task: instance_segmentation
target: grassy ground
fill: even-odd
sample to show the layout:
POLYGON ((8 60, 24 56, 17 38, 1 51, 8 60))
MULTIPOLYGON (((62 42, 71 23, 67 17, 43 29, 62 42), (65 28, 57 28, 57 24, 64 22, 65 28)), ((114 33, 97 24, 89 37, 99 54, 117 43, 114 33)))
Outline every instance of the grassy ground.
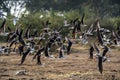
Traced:
POLYGON ((0 58, 0 80, 120 80, 120 52, 117 50, 112 50, 112 51, 107 54, 109 55, 107 55, 110 60, 110 62, 106 62, 103 64, 103 68, 104 68, 103 74, 100 74, 98 70, 97 63, 97 59, 95 58, 92 60, 90 60, 88 54, 88 49, 84 47, 86 46, 78 45, 74 44, 72 47, 72 51, 70 55, 67 56, 63 59, 56 58, 50 59, 44 57, 44 55, 43 55, 41 60, 42 60, 43 65, 36 65, 36 61, 32 61, 32 59, 33 55, 31 55, 27 56, 27 58, 24 64, 20 66, 19 64, 20 62, 21 56, 20 56, 16 54, 12 55, 12 54, 8 56, 9 55, 1 55, 0 58), (16 73, 21 71, 25 72, 22 74, 18 74, 16 73))

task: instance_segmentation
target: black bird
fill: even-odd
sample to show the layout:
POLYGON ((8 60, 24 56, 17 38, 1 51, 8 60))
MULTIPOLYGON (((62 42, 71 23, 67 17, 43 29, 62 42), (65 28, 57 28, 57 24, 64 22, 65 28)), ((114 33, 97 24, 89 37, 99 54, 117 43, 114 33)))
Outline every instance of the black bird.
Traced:
POLYGON ((49 52, 53 43, 54 43, 57 37, 57 36, 54 35, 54 36, 50 38, 45 48, 45 51, 44 52, 46 57, 50 57, 49 52))
POLYGON ((90 54, 89 58, 92 59, 93 59, 93 53, 94 49, 92 45, 89 50, 89 54, 90 54))
POLYGON ((25 31, 25 33, 24 37, 28 39, 30 37, 29 34, 30 29, 32 25, 29 25, 25 31))
MULTIPOLYGON (((6 19, 3 20, 5 21, 3 21, 1 26, 0 29, 3 29, 4 31, 5 27, 6 19)), ((2 30, 1 31, 2 33, 2 30)))
POLYGON ((72 33, 72 36, 75 38, 77 32, 77 28, 78 20, 80 18, 76 18, 73 22, 73 26, 74 26, 72 33))
POLYGON ((83 13, 81 20, 80 22, 78 19, 77 26, 77 31, 81 31, 81 27, 85 26, 84 22, 84 18, 85 14, 83 13))
POLYGON ((8 41, 10 42, 17 37, 17 34, 15 33, 14 32, 11 36, 7 35, 9 36, 8 41))
POLYGON ((120 40, 120 36, 114 31, 112 31, 112 34, 114 38, 114 43, 119 46, 120 44, 119 45, 120 40))
POLYGON ((24 41, 22 36, 23 30, 21 30, 19 34, 19 35, 18 39, 20 43, 24 46, 25 46, 25 41, 24 41))
POLYGON ((96 50, 98 59, 98 65, 99 71, 102 75, 103 69, 103 62, 106 60, 103 58, 108 50, 108 47, 106 46, 104 46, 104 50, 102 55, 101 56, 100 51, 95 44, 94 42, 94 49, 96 50))
POLYGON ((49 47, 51 43, 48 43, 45 48, 44 52, 46 57, 50 57, 49 53, 50 47, 49 47))
POLYGON ((98 26, 97 28, 97 35, 99 44, 103 45, 103 43, 102 34, 100 32, 98 26))
POLYGON ((8 31, 11 32, 12 31, 10 27, 7 27, 8 31))
POLYGON ((68 56, 70 53, 71 48, 72 44, 72 41, 68 39, 68 41, 67 52, 68 56))
POLYGON ((109 48, 108 47, 104 45, 103 50, 104 48, 102 56, 103 60, 104 63, 107 59, 105 56, 106 54, 109 50, 109 48))
POLYGON ((20 56, 22 55, 20 54, 22 54, 24 50, 24 46, 22 45, 21 44, 18 48, 20 56))
POLYGON ((98 58, 98 65, 99 71, 102 75, 103 70, 103 66, 102 61, 103 63, 102 58, 102 56, 99 55, 98 58))
POLYGON ((40 48, 34 56, 33 59, 33 61, 36 57, 37 55, 37 64, 40 65, 42 64, 40 59, 41 55, 41 51, 42 52, 46 49, 43 47, 41 48, 40 48))
POLYGON ((93 23, 89 28, 85 34, 89 35, 93 35, 93 23))
POLYGON ((83 13, 83 15, 81 19, 81 24, 84 24, 84 19, 85 13, 83 13))
POLYGON ((24 52, 22 57, 21 60, 21 64, 20 62, 21 66, 24 62, 26 58, 26 57, 29 53, 31 49, 29 47, 26 51, 27 52, 24 52))
POLYGON ((7 43, 11 37, 11 36, 15 33, 11 32, 7 35, 7 43))
POLYGON ((100 52, 98 48, 94 42, 93 48, 94 46, 94 50, 98 53, 96 53, 98 57, 100 54, 100 52))
POLYGON ((64 58, 64 54, 65 46, 63 45, 61 45, 59 54, 59 58, 64 58))
POLYGON ((15 42, 16 44, 17 40, 12 40, 9 46, 10 48, 15 42))

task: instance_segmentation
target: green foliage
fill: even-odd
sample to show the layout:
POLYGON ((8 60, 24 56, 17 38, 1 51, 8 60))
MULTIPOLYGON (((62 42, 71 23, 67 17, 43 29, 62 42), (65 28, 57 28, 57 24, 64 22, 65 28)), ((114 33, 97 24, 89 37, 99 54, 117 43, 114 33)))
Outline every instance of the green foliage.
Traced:
POLYGON ((102 22, 100 22, 102 27, 103 27, 107 28, 111 30, 115 29, 120 26, 120 18, 116 18, 114 17, 112 18, 107 18, 100 21, 102 22))

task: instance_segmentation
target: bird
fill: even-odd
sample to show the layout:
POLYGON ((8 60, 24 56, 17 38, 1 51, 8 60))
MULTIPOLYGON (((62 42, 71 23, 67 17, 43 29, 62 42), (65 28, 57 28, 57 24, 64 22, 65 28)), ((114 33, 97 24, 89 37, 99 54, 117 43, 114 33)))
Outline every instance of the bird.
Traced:
POLYGON ((93 23, 89 28, 85 34, 88 35, 93 35, 93 23))
POLYGON ((15 40, 12 40, 9 46, 10 47, 15 43, 17 42, 16 38, 15 40))
POLYGON ((42 64, 40 59, 41 55, 41 51, 42 53, 45 49, 45 47, 43 47, 39 49, 33 57, 32 61, 33 60, 37 57, 37 64, 40 65, 42 64))
POLYGON ((101 55, 100 56, 100 52, 95 43, 94 44, 94 49, 95 49, 97 53, 98 63, 98 68, 100 73, 102 74, 103 70, 103 63, 102 65, 103 60, 101 59, 103 59, 101 55))
POLYGON ((76 38, 77 29, 77 25, 76 25, 79 18, 77 18, 73 21, 73 25, 74 27, 72 33, 72 37, 75 38, 76 38))
POLYGON ((50 57, 49 53, 50 47, 48 47, 52 44, 50 43, 48 43, 45 48, 44 53, 45 53, 45 57, 50 57))
POLYGON ((100 45, 104 45, 103 44, 102 34, 100 32, 98 26, 97 29, 97 35, 98 41, 100 45))
POLYGON ((20 45, 19 45, 18 49, 20 56, 21 56, 24 50, 24 47, 26 46, 20 45))
POLYGON ((0 28, 0 32, 3 32, 1 31, 5 32, 5 28, 6 20, 5 18, 3 22, 2 23, 2 24, 0 28))
POLYGON ((7 39, 8 41, 9 42, 10 42, 16 38, 17 36, 17 34, 15 33, 11 33, 13 34, 9 34, 7 39), (11 36, 10 37, 10 35, 11 35, 11 36))
POLYGON ((106 56, 106 54, 109 50, 109 48, 108 47, 104 45, 103 48, 104 49, 103 52, 102 56, 103 60, 104 63, 107 59, 105 56, 106 56))
POLYGON ((71 54, 70 53, 71 48, 72 44, 72 42, 69 38, 68 40, 68 44, 67 49, 67 55, 71 54))
POLYGON ((8 26, 7 28, 9 32, 12 32, 11 28, 8 26))
POLYGON ((89 56, 90 54, 89 58, 92 59, 93 59, 93 55, 94 49, 92 45, 89 50, 89 56))
POLYGON ((60 48, 59 54, 59 58, 64 58, 64 54, 65 46, 62 44, 60 48))
POLYGON ((24 46, 25 46, 25 42, 22 36, 23 30, 21 30, 18 36, 18 39, 20 43, 24 46))
POLYGON ((24 36, 27 40, 30 36, 29 33, 29 32, 32 25, 30 25, 26 28, 24 36))
POLYGON ((102 58, 103 60, 102 56, 99 55, 98 58, 98 65, 99 71, 102 75, 103 69, 103 62, 102 58))
POLYGON ((93 46, 95 51, 96 51, 96 55, 99 56, 100 55, 100 51, 94 42, 93 46))
POLYGON ((26 58, 30 51, 30 48, 28 48, 23 54, 22 56, 20 65, 22 65, 24 62, 26 58))

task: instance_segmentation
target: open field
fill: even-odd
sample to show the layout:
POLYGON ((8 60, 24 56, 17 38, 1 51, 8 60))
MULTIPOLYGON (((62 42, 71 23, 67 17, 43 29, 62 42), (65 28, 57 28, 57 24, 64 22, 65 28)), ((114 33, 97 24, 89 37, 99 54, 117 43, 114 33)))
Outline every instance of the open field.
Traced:
POLYGON ((113 50, 107 54, 110 54, 106 56, 108 56, 111 62, 106 62, 103 64, 103 68, 104 68, 103 74, 100 74, 98 70, 97 63, 97 59, 95 58, 92 60, 89 59, 88 53, 88 49, 84 48, 81 48, 84 46, 73 45, 72 48, 72 53, 64 58, 65 59, 53 58, 54 59, 45 58, 43 55, 41 59, 43 64, 44 65, 36 65, 36 61, 32 61, 32 59, 33 55, 29 55, 26 60, 24 64, 23 65, 19 65, 21 57, 21 56, 13 54, 9 55, 1 55, 0 58, 0 80, 120 80, 120 52, 117 50, 113 50))

